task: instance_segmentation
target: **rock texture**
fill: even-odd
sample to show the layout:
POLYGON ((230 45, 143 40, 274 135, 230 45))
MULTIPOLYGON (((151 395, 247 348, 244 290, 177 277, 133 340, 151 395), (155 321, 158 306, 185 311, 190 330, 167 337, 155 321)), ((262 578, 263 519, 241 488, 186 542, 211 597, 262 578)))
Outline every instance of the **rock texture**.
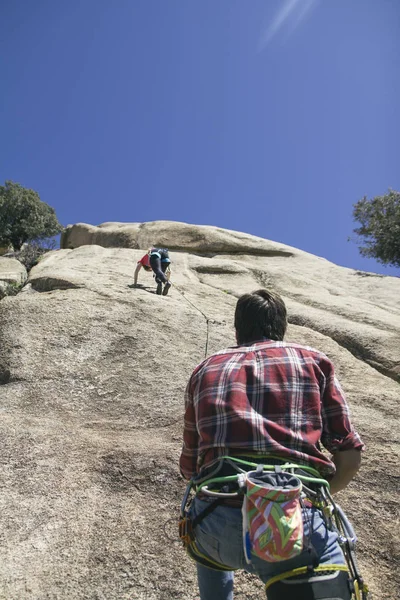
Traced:
POLYGON ((27 273, 25 268, 19 261, 14 258, 10 258, 0 257, 0 298, 2 297, 4 292, 9 285, 18 286, 22 284, 26 281, 27 277, 27 273))
MULTIPOLYGON (((274 242, 231 231, 171 222, 69 226, 61 241, 63 249, 48 253, 31 272, 22 293, 0 301, 0 331, 1 487, 0 597, 9 600, 35 599, 159 600, 196 599, 195 569, 176 540, 176 519, 184 487, 177 466, 181 443, 184 387, 194 366, 207 354, 234 344, 233 313, 237 296, 262 286, 274 288, 284 296, 290 315, 289 339, 321 349, 333 359, 350 404, 354 421, 367 446, 361 472, 349 488, 338 496, 359 534, 359 561, 376 599, 394 600, 398 586, 399 551, 395 526, 399 477, 398 411, 400 364, 400 280, 341 268, 323 259, 274 242), (153 243, 171 248, 173 289, 167 297, 156 297, 151 274, 140 272, 141 288, 130 287, 136 262, 153 243)), ((236 598, 264 597, 261 586, 249 576, 238 575, 236 598)))

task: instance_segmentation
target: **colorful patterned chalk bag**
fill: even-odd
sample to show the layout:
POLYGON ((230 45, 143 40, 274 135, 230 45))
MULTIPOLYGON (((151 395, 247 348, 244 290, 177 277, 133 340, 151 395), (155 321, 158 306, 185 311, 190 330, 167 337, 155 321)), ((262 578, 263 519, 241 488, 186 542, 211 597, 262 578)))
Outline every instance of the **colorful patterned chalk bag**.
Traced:
POLYGON ((281 471, 277 466, 275 472, 263 472, 263 466, 259 464, 259 469, 246 473, 246 491, 243 504, 243 531, 244 549, 247 562, 251 563, 251 552, 255 553, 259 557, 269 562, 276 562, 290 559, 300 554, 303 548, 303 524, 300 500, 302 485, 301 481, 295 476, 289 473, 281 471))

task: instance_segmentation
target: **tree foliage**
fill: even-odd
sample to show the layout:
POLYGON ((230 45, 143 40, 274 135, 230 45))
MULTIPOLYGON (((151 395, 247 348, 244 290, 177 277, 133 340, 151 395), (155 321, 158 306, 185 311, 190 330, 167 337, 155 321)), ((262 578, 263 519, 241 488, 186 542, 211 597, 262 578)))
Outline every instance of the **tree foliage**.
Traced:
POLYGON ((387 194, 382 196, 377 196, 370 200, 365 197, 354 204, 353 215, 355 221, 359 222, 361 226, 353 230, 359 237, 358 243, 362 244, 359 249, 362 256, 375 258, 379 263, 400 267, 400 193, 390 189, 387 194))
POLYGON ((62 225, 58 222, 54 209, 44 202, 40 200, 38 193, 11 181, 6 181, 4 186, 0 186, 0 245, 4 246, 11 244, 15 250, 20 250, 22 245, 26 242, 42 240, 51 237, 60 233, 63 229, 62 225))
POLYGON ((30 241, 24 244, 21 250, 7 253, 6 256, 12 257, 16 259, 24 265, 28 272, 34 267, 47 252, 54 250, 56 245, 54 239, 50 239, 43 241, 30 241))

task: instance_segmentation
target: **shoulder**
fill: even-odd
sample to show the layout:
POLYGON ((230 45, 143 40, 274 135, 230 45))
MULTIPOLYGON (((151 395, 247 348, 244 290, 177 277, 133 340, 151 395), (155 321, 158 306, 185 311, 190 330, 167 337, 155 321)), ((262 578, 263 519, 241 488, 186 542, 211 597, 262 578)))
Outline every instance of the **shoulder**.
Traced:
POLYGON ((330 359, 322 352, 312 347, 296 343, 283 341, 265 340, 248 345, 243 345, 226 348, 214 354, 204 361, 198 366, 205 366, 211 364, 219 364, 232 360, 238 362, 245 361, 253 358, 257 355, 263 355, 266 359, 270 358, 296 358, 302 361, 309 362, 313 362, 319 365, 323 363, 331 364, 330 359))
POLYGON ((294 356, 296 361, 298 360, 303 366, 314 366, 322 377, 327 378, 332 378, 335 374, 335 369, 332 361, 326 354, 319 350, 312 347, 294 343, 285 344, 289 358, 294 356))
POLYGON ((310 364, 311 362, 316 365, 321 371, 326 372, 333 370, 333 363, 327 355, 321 351, 312 347, 290 342, 286 342, 288 343, 284 343, 286 348, 289 355, 294 355, 298 357, 304 364, 310 364))
POLYGON ((309 346, 291 342, 283 342, 285 348, 291 349, 299 354, 308 355, 313 357, 319 360, 329 360, 327 356, 323 352, 319 350, 309 346))
POLYGON ((244 360, 251 355, 255 355, 260 352, 269 354, 273 356, 297 354, 299 357, 310 358, 318 362, 331 362, 329 358, 322 352, 312 347, 290 342, 266 340, 249 345, 232 346, 221 350, 211 355, 198 364, 194 371, 197 372, 208 367, 230 361, 239 361, 244 360))
POLYGON ((191 378, 193 378, 197 376, 201 373, 216 366, 225 363, 234 353, 235 347, 227 348, 223 350, 217 352, 207 357, 194 368, 191 378))

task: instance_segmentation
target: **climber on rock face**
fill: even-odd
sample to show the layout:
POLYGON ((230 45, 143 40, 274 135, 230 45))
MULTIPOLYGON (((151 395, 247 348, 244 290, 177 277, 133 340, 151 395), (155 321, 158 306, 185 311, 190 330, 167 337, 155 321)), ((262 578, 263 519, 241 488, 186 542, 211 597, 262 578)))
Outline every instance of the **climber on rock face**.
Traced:
MULTIPOLYGON (((350 599, 344 554, 338 542, 338 533, 330 527, 318 499, 326 488, 333 494, 346 487, 359 469, 363 444, 351 423, 348 406, 330 360, 320 351, 283 340, 287 326, 286 306, 278 294, 261 289, 240 297, 236 305, 235 320, 237 346, 221 351, 205 359, 193 372, 186 387, 183 444, 179 470, 195 491, 195 497, 182 521, 182 538, 192 558, 196 560, 201 600, 233 600, 233 570, 242 569, 254 573, 266 584, 267 598, 289 600, 301 598, 350 599), (252 476, 262 490, 265 475, 278 482, 284 476, 299 481, 298 522, 301 529, 297 537, 299 551, 288 553, 287 535, 281 534, 282 520, 276 528, 270 519, 278 510, 264 504, 262 517, 246 512, 251 498, 255 507, 254 485, 243 492, 244 472, 252 476), (301 496, 302 483, 312 480, 310 472, 314 474, 314 496, 301 496), (242 481, 234 487, 235 464, 253 466, 241 471, 242 481), (246 529, 246 519, 260 519, 254 529, 246 529), (290 573, 295 573, 304 568, 306 575, 297 582, 290 573), (312 569, 324 569, 329 574, 319 579, 312 569), (273 465, 263 475, 264 465, 273 465), (330 452, 331 456, 321 450, 321 444, 330 452), (291 473, 285 472, 285 464, 291 468, 291 473), (283 574, 293 578, 282 581, 283 574), (212 496, 210 485, 216 486, 212 496), (264 543, 265 553, 259 553, 264 543)), ((291 493, 290 486, 275 484, 274 494, 291 493)), ((256 499, 265 502, 266 495, 256 499)))
POLYGON ((169 270, 170 261, 168 249, 164 248, 152 248, 149 255, 150 265, 155 275, 157 286, 157 294, 160 295, 167 295, 170 288, 172 284, 171 283, 166 275, 167 268, 169 270), (164 283, 164 289, 162 288, 164 283))
POLYGON ((153 247, 138 261, 134 275, 134 287, 137 287, 138 275, 142 267, 147 271, 153 270, 157 285, 157 289, 156 293, 159 295, 167 295, 172 284, 169 280, 170 274, 170 261, 168 249, 164 248, 155 248, 153 247))

